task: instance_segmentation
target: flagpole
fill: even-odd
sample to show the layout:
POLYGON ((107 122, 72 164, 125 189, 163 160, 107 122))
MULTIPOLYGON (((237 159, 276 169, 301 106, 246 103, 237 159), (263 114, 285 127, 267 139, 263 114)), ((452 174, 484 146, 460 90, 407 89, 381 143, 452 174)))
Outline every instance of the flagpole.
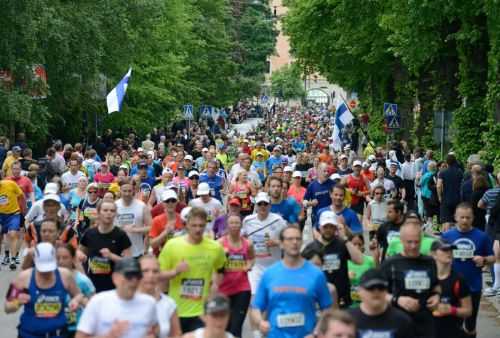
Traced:
MULTIPOLYGON (((361 129, 362 133, 366 138, 369 145, 370 143, 373 148, 375 151, 375 146, 372 141, 371 142, 368 134, 366 130, 362 127, 360 123, 359 124, 359 125, 357 128, 361 129)), ((350 108, 348 104, 345 99, 341 93, 339 93, 339 95, 342 100, 349 111, 355 118, 359 121, 358 117, 357 116, 350 108)))

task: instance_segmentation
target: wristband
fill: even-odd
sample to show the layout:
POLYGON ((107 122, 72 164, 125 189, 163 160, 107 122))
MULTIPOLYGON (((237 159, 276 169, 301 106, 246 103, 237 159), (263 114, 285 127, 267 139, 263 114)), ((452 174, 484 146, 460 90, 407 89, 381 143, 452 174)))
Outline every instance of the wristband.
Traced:
POLYGON ((457 307, 455 306, 451 306, 450 311, 450 315, 455 316, 457 316, 457 307))
POLYGON ((397 306, 398 296, 393 296, 391 300, 392 305, 397 306))

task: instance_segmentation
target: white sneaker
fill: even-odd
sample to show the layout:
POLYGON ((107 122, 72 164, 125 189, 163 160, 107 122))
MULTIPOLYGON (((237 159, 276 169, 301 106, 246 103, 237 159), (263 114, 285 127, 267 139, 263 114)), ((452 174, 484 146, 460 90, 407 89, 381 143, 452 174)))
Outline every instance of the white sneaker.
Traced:
POLYGON ((490 287, 491 288, 486 288, 483 292, 483 296, 488 297, 497 296, 495 295, 500 295, 500 288, 496 288, 490 287))

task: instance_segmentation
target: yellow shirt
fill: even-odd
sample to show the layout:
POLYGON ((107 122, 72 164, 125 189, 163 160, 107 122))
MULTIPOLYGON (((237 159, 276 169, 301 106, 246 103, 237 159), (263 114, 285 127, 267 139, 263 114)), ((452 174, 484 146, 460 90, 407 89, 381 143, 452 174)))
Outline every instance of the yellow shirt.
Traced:
POLYGON ((253 149, 251 153, 251 158, 252 160, 256 160, 257 153, 259 152, 263 153, 264 160, 267 160, 270 156, 270 154, 268 150, 264 148, 263 148, 259 150, 257 149, 253 149))
POLYGON ((189 267, 188 271, 180 274, 169 281, 169 296, 173 298, 177 305, 177 309, 179 317, 193 317, 202 315, 204 302, 208 297, 213 273, 223 268, 226 258, 224 249, 217 241, 204 237, 201 243, 196 245, 192 244, 187 241, 187 235, 179 237, 176 237, 167 241, 158 258, 161 270, 173 270, 183 259, 189 267))
POLYGON ((13 175, 12 172, 12 164, 17 160, 11 155, 6 157, 3 164, 2 169, 4 173, 4 177, 9 177, 13 175))
POLYGON ((2 180, 0 183, 0 214, 14 214, 20 212, 20 207, 18 202, 18 198, 25 195, 21 189, 15 182, 8 180, 2 180))

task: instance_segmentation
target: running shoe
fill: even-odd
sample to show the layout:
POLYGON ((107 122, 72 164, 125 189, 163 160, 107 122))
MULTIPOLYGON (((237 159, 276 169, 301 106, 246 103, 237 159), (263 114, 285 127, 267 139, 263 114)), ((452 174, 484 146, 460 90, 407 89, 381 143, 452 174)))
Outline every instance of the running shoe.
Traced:
POLYGON ((2 265, 9 265, 10 261, 10 257, 8 256, 4 256, 2 261, 2 265))
POLYGON ((483 291, 483 296, 488 297, 497 296, 495 295, 500 295, 500 288, 496 288, 491 287, 487 288, 483 291))
POLYGON ((17 266, 16 261, 14 257, 12 257, 10 263, 9 267, 11 271, 12 270, 13 271, 17 269, 17 266))

